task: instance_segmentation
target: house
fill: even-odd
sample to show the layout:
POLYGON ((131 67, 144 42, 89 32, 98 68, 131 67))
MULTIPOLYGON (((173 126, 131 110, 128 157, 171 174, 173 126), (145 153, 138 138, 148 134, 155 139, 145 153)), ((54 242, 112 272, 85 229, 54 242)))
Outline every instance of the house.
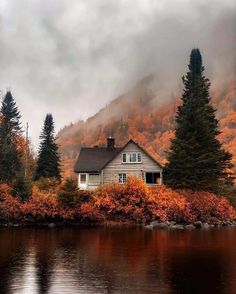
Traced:
POLYGON ((162 176, 163 169, 161 165, 146 151, 135 142, 132 140, 128 141, 122 148, 115 147, 115 139, 110 137, 107 140, 107 147, 100 147, 96 146, 91 148, 81 148, 81 150, 75 164, 74 170, 78 175, 78 187, 82 189, 93 189, 97 187, 101 184, 116 182, 121 183, 121 184, 126 182, 128 176, 132 175, 135 176, 140 177, 149 185, 157 185, 162 184, 163 179, 162 176))

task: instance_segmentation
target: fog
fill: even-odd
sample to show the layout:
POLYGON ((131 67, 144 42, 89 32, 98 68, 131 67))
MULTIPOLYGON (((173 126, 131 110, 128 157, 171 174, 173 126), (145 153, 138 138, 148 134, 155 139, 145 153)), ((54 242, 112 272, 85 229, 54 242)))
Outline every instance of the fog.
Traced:
MULTIPOLYGON (((235 77, 236 67, 236 4, 234 0, 215 1, 205 0, 192 1, 187 0, 84 0, 0 0, 0 87, 3 96, 7 88, 11 89, 22 115, 22 125, 29 121, 29 133, 34 145, 38 145, 38 138, 46 113, 50 112, 53 114, 57 130, 73 121, 85 119, 94 113, 114 98, 130 89, 136 82, 151 73, 156 73, 162 86, 166 91, 171 93, 180 91, 181 77, 186 71, 190 52, 193 47, 199 47, 202 53, 207 76, 212 80, 213 87, 235 77)), ((158 100, 168 99, 168 95, 159 95, 158 100)))

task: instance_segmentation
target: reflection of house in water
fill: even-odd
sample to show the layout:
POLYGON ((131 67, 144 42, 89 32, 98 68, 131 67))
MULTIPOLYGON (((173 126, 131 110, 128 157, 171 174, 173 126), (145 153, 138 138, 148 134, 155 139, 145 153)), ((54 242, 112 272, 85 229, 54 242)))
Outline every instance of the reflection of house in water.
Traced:
POLYGON ((97 187, 101 184, 112 183, 112 182, 125 183, 128 176, 136 176, 142 178, 146 184, 154 186, 162 183, 162 166, 146 151, 135 142, 131 140, 124 146, 121 148, 115 147, 115 140, 111 137, 107 139, 107 146, 105 147, 82 148, 75 164, 74 172, 78 173, 78 186, 82 189, 93 189, 97 187))

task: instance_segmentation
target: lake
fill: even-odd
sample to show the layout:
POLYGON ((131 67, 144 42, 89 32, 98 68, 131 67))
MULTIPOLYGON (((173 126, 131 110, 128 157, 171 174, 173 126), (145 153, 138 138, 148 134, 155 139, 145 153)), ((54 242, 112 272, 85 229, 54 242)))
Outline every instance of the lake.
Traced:
POLYGON ((236 228, 218 228, 205 231, 154 231, 137 227, 108 228, 0 228, 0 293, 5 294, 51 293, 55 294, 68 293, 154 293, 184 293, 189 294, 236 293, 236 228))

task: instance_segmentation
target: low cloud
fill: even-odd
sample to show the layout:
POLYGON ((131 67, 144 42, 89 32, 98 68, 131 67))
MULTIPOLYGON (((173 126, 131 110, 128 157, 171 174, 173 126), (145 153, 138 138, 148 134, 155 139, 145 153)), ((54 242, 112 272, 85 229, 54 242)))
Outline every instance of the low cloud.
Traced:
MULTIPOLYGON (((0 4, 0 67, 1 71, 0 88, 4 93, 6 88, 10 87, 16 100, 23 117, 23 124, 28 120, 30 127, 30 134, 36 146, 45 115, 49 112, 53 113, 57 130, 73 121, 84 119, 93 114, 112 99, 124 92, 145 76, 156 72, 162 84, 170 93, 176 91, 181 82, 181 76, 185 73, 190 51, 194 47, 199 47, 202 52, 207 74, 215 84, 235 77, 236 65, 236 5, 234 0, 217 1, 163 0, 158 1, 150 0, 69 0, 30 0, 2 0, 0 4)), ((160 99, 168 99, 163 95, 160 99)))

